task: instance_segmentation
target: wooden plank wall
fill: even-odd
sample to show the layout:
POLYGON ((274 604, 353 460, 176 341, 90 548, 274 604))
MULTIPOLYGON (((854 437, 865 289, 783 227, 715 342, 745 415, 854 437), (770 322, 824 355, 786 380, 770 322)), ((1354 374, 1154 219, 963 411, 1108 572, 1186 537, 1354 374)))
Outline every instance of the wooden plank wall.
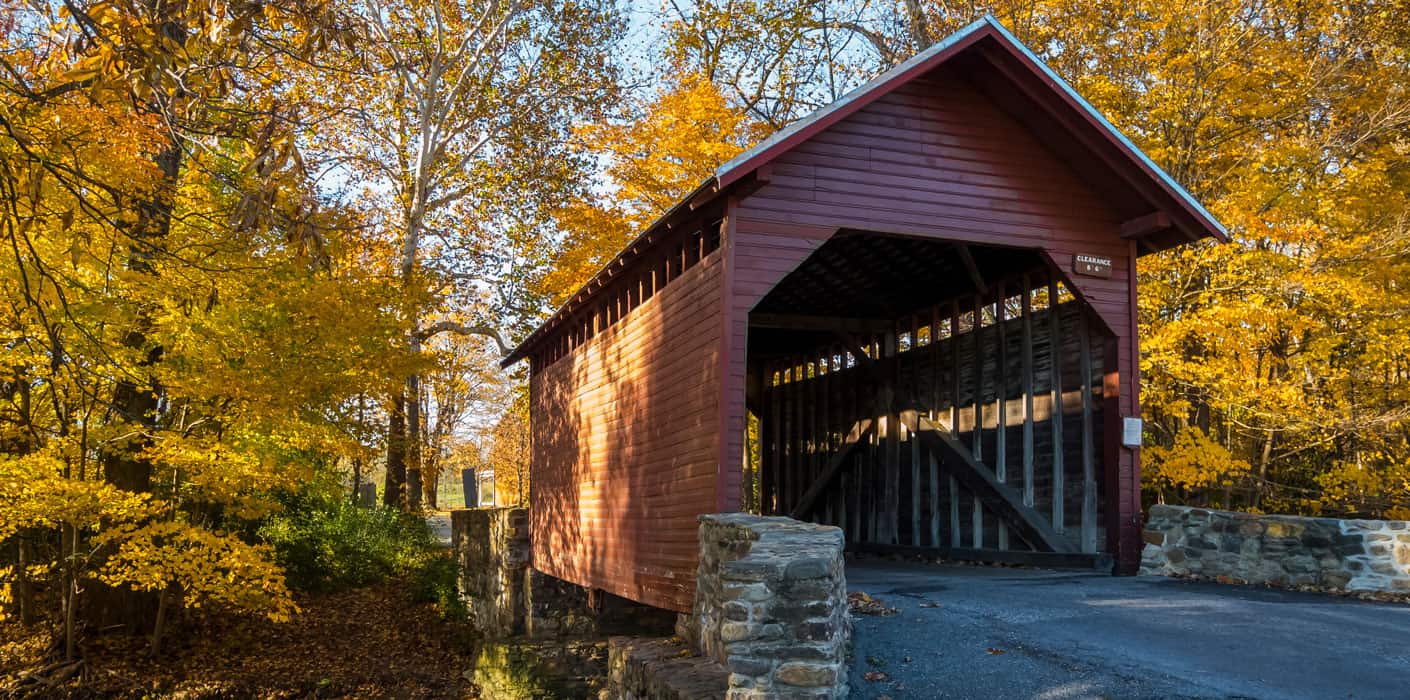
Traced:
POLYGON ((536 357, 531 373, 532 454, 530 523, 535 567, 552 576, 662 608, 688 612, 692 603, 698 546, 696 515, 716 511, 720 441, 719 408, 723 322, 721 316, 723 252, 716 249, 683 271, 674 267, 671 280, 626 310, 617 321, 573 340, 571 348, 548 361, 536 357))
POLYGON ((877 419, 879 429, 860 447, 814 507, 810 520, 843 527, 849 543, 997 549, 1029 549, 952 479, 891 414, 875 411, 877 394, 891 390, 902 404, 914 400, 935 424, 956 430, 961 441, 999 477, 1023 493, 1025 502, 1047 515, 1076 551, 1097 553, 1105 546, 1100 462, 1103 358, 1089 349, 1101 342, 1080 304, 1064 293, 1055 316, 1047 307, 1048 287, 1032 287, 1039 309, 1033 310, 1017 287, 1008 286, 1002 308, 993 295, 955 300, 897 321, 895 332, 862 339, 861 349, 878 360, 895 389, 881 388, 840 343, 766 363, 759 411, 761 511, 788 514, 859 419, 877 419), (1053 421, 1056 395, 1062 396, 1061 420, 1053 421), (982 321, 976 333, 974 325, 976 299, 982 321))
MULTIPOLYGON (((1085 253, 1111 257, 1114 271, 1109 279, 1068 276, 1064 278, 1095 312, 1095 321, 1106 333, 1101 344, 1088 349, 1105 363, 1102 417, 1094 431, 1117 432, 1122 416, 1137 416, 1134 305, 1134 246, 1120 237, 1120 216, 1034 135, 967 82, 943 69, 904 85, 782 155, 771 165, 767 184, 732 206, 727 214, 740 234, 725 241, 732 260, 751 259, 750 271, 733 262, 727 272, 731 314, 725 421, 731 435, 743 432, 747 317, 745 313, 832 231, 848 229, 1041 250, 1056 270, 1070 270, 1074 254, 1085 253), (802 247, 788 248, 790 237, 802 247)), ((1113 506, 1103 530, 1122 570, 1131 572, 1139 561, 1139 466, 1136 453, 1113 440, 1098 443, 1102 457, 1097 478, 1113 496, 1106 499, 1113 506)), ((744 456, 741 437, 726 443, 721 463, 739 469, 744 456)))

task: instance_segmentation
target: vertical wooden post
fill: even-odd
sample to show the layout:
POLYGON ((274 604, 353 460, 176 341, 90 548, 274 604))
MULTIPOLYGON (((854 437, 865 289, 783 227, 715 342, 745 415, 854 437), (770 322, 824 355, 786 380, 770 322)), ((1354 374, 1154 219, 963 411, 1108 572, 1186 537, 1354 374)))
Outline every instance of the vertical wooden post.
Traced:
MULTIPOLYGON (((950 334, 952 392, 951 415, 951 432, 958 439, 960 428, 960 415, 961 397, 960 372, 961 368, 959 344, 959 303, 956 299, 951 305, 950 334)), ((950 475, 948 482, 950 499, 949 503, 951 530, 951 547, 959 548, 960 544, 959 487, 955 477, 950 475)))
MULTIPOLYGON (((814 473, 814 482, 830 460, 833 451, 833 436, 830 418, 830 396, 832 384, 832 369, 828 352, 825 347, 818 365, 820 374, 819 379, 819 416, 820 444, 818 458, 814 473)), ((835 526, 835 486, 825 500, 825 523, 835 526)))
POLYGON ((774 481, 774 470, 778 469, 778 388, 774 386, 774 363, 764 363, 764 400, 763 411, 759 412, 760 467, 759 472, 759 515, 769 515, 778 512, 774 507, 773 495, 774 481))
POLYGON ((1033 289, 1031 278, 1027 273, 1022 276, 1023 293, 1021 297, 1021 339, 1022 383, 1024 410, 1022 432, 1023 504, 1032 507, 1035 501, 1034 481, 1035 477, 1034 410, 1034 379, 1032 305, 1031 301, 1033 289))
MULTIPOLYGON (((976 462, 984 464, 983 435, 984 370, 982 334, 983 296, 980 292, 974 296, 972 327, 971 327, 973 354, 972 358, 974 383, 971 396, 973 404, 972 453, 976 462)), ((973 547, 979 548, 983 547, 984 523, 982 503, 978 494, 973 495, 973 547)))
MULTIPOLYGON (((941 388, 941 379, 939 353, 939 329, 941 321, 939 306, 931 309, 930 342, 930 355, 932 372, 931 417, 932 421, 938 420, 941 388)), ((934 454, 928 454, 930 518, 930 546, 940 547, 940 494, 938 460, 934 454)))
POLYGON ((1097 496, 1095 469, 1091 375, 1090 329, 1086 309, 1079 308, 1079 352, 1080 374, 1079 389, 1081 393, 1082 457, 1083 479, 1081 526, 1081 547, 1083 552, 1096 553, 1096 518, 1097 496))
POLYGON ((972 327, 971 328, 973 352, 973 389, 972 393, 973 409, 973 426, 971 436, 971 451, 976 462, 984 463, 983 437, 984 369, 982 336, 981 331, 983 307, 983 296, 977 293, 974 298, 972 327))
POLYGON ((942 376, 940 371, 939 332, 941 321, 941 315, 939 305, 931 308, 930 331, 930 341, 929 352, 932 371, 930 417, 933 423, 939 419, 939 410, 942 387, 942 376))
MULTIPOLYGON (((804 492, 811 487, 821 467, 819 463, 822 446, 819 412, 821 398, 819 392, 821 381, 820 368, 817 357, 813 355, 809 361, 805 362, 805 377, 811 371, 811 376, 806 380, 808 385, 807 428, 808 437, 807 452, 808 457, 805 465, 806 475, 801 484, 804 492)), ((811 516, 810 520, 816 521, 816 516, 811 516)))
POLYGON ((853 532, 849 518, 848 502, 850 491, 850 473, 844 466, 839 476, 840 491, 838 497, 839 509, 837 515, 837 523, 844 533, 844 545, 854 542, 853 532))
POLYGON ((976 495, 973 499, 972 522, 972 548, 979 549, 984 546, 984 521, 982 509, 982 504, 980 498, 976 495))
MULTIPOLYGON (((848 403, 846 395, 847 383, 845 352, 837 345, 831 349, 829 374, 833 377, 830 405, 833 416, 832 423, 834 430, 846 430, 845 421, 849 420, 847 409, 848 403)), ((838 508, 837 525, 845 529, 848 527, 847 512, 848 490, 844 488, 838 494, 838 508)), ((841 445, 844 435, 839 431, 834 440, 835 449, 841 445)), ((844 466, 842 474, 848 473, 844 466)))
MULTIPOLYGON (((884 385, 882 392, 883 399, 881 408, 886 417, 885 423, 886 449, 884 484, 883 488, 884 500, 884 543, 898 544, 899 521, 900 439, 900 431, 893 406, 899 362, 890 362, 890 371, 886 373, 883 379, 884 385)), ((896 358, 898 343, 898 335, 894 328, 885 334, 880 358, 889 360, 896 358)))
POLYGON ((961 544, 960 515, 959 503, 960 497, 958 482, 954 476, 948 476, 949 507, 950 543, 952 548, 959 548, 961 544))
POLYGON ((793 358, 794 372, 794 419, 796 427, 794 431, 796 444, 791 483, 789 505, 789 512, 796 506, 806 488, 806 480, 808 453, 807 448, 807 427, 806 416, 809 407, 805 392, 807 362, 806 355, 793 358))
POLYGON ((1120 565, 1122 527, 1123 523, 1121 501, 1123 497, 1121 489, 1121 434, 1122 424, 1120 386, 1119 339, 1115 337, 1107 337, 1104 344, 1103 383, 1103 439, 1105 490, 1107 504, 1106 513, 1107 540, 1106 547, 1118 560, 1117 566, 1119 571, 1120 565))
MULTIPOLYGON (((921 546, 921 453, 919 441, 914 435, 908 435, 910 450, 910 497, 911 543, 916 546, 921 546)), ((913 370, 909 385, 918 389, 920 383, 920 374, 918 360, 920 349, 918 344, 919 334, 919 326, 915 316, 911 316, 910 329, 911 342, 910 349, 911 366, 913 370)))
POLYGON ((796 429, 793 413, 795 382, 794 370, 791 359, 783 361, 780 390, 781 398, 781 424, 783 439, 780 446, 781 456, 778 473, 777 485, 778 493, 776 513, 782 514, 790 512, 793 484, 792 465, 795 458, 794 434, 796 429))
MULTIPOLYGON (((996 414, 995 477, 1000 482, 1007 482, 1007 448, 1006 444, 1007 422, 1007 338, 1005 325, 1006 317, 1006 286, 1002 281, 996 285, 997 295, 995 307, 995 321, 997 344, 996 360, 997 364, 996 379, 996 414)), ((1007 550, 1009 545, 1009 534, 1007 525, 1000 520, 998 528, 998 546, 1000 550, 1007 550)))
MULTIPOLYGON (((870 460, 863 466, 866 471, 867 495, 867 542, 881 542, 881 483, 885 477, 885 444, 883 439, 885 427, 885 409, 875 401, 881 387, 873 389, 873 400, 870 413, 877 418, 877 430, 871 430, 870 460)), ((877 348, 876 337, 871 336, 867 338, 867 356, 874 360, 880 358, 877 348)))
POLYGON ((1049 278, 1048 288, 1049 304, 1051 383, 1052 407, 1050 416, 1052 433, 1053 467, 1053 495, 1052 518, 1054 530, 1060 534, 1065 531, 1064 492, 1065 467, 1062 429, 1063 425, 1062 350, 1062 340, 1058 304, 1058 282, 1055 274, 1049 278))
MULTIPOLYGON (((865 541, 863 533, 861 486, 862 463, 866 452, 866 448, 856 449, 852 461, 853 477, 849 496, 852 501, 851 514, 852 518, 853 542, 865 541)), ((861 383, 859 379, 861 358, 853 358, 852 371, 848 372, 849 393, 851 408, 850 414, 854 419, 862 416, 864 406, 861 395, 861 383)))

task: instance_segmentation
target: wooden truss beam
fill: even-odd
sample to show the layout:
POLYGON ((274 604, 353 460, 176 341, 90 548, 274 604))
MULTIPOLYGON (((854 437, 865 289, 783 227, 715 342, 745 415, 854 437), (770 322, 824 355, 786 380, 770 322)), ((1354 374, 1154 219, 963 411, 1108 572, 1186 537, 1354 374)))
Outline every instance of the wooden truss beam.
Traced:
POLYGON ((1122 238, 1130 239, 1143 237, 1169 229, 1173 225, 1170 217, 1165 211, 1156 211, 1123 222, 1120 226, 1120 234, 1122 238))
POLYGON ((803 315, 751 313, 749 317, 749 326, 755 328, 829 332, 836 333, 881 333, 892 329, 892 322, 888 320, 803 315))
POLYGON ((790 513, 790 517, 801 520, 807 516, 816 501, 841 471, 854 449, 865 441, 875 428, 875 421, 870 418, 864 418, 854 423, 843 442, 825 467, 798 501, 790 513))
POLYGON ((984 502, 986 510, 996 513, 1008 523, 1018 535, 1038 551, 1071 552, 1070 545, 1057 533, 1049 522, 1032 508, 1023 505, 1022 497, 1013 488, 998 480, 986 466, 976 461, 967 449, 946 430, 940 429, 913 408, 900 411, 900 420, 921 442, 923 447, 940 458, 946 471, 984 502))
POLYGON ((955 243, 955 249, 964 267, 976 289, 979 294, 983 295, 988 293, 988 287, 981 274, 968 245, 963 243, 955 243))

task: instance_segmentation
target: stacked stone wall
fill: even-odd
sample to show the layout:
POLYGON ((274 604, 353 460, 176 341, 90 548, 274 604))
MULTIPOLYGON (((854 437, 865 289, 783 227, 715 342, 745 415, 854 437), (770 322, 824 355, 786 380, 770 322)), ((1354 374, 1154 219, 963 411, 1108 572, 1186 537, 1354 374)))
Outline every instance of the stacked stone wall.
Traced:
POLYGON ((838 528, 805 523, 787 518, 734 513, 700 516, 700 560, 693 612, 679 627, 704 655, 717 661, 729 671, 727 697, 733 700, 808 698, 821 700, 847 696, 846 662, 851 629, 846 602, 842 531, 838 528))
POLYGON ((499 639, 515 635, 535 637, 579 637, 597 634, 594 602, 586 589, 538 572, 532 568, 527 510, 520 508, 477 508, 452 511, 452 547, 459 564, 459 593, 466 602, 471 624, 488 639, 499 639))
POLYGON ((1146 528, 1141 573, 1157 575, 1191 575, 1278 586, 1313 587, 1336 591, 1374 591, 1410 593, 1410 523, 1402 521, 1349 520, 1241 513, 1178 506, 1158 505, 1151 508, 1146 528))
POLYGON ((530 568, 531 555, 529 544, 527 510, 518 508, 457 509, 451 513, 452 529, 452 548, 459 565, 459 592, 467 604, 471 624, 486 637, 499 638, 525 632, 527 606, 525 581, 530 568))
POLYGON ((604 695, 606 700, 714 700, 725 696, 728 691, 728 673, 715 661, 692 653, 682 640, 671 638, 612 637, 609 644, 608 667, 608 690, 604 695))

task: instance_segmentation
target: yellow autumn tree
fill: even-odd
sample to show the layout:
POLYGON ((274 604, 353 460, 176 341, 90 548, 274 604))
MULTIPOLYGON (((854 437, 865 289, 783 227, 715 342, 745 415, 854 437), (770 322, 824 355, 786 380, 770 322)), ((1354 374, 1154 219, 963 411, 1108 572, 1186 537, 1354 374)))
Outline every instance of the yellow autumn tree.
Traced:
POLYGON ((527 392, 520 391, 497 420, 490 432, 486 458, 487 465, 493 474, 495 504, 501 506, 519 505, 527 506, 529 502, 530 481, 529 470, 531 442, 527 392))
POLYGON ((211 3, 8 4, 0 29, 5 70, 0 71, 0 207, 7 262, 0 266, 0 442, 0 537, 16 542, 16 564, 0 574, 6 606, 30 621, 47 601, 57 612, 73 659, 81 609, 114 618, 90 620, 89 630, 113 626, 151 633, 155 651, 171 607, 224 606, 287 620, 296 609, 269 549, 241 533, 246 523, 276 507, 271 493, 305 483, 317 462, 356 448, 345 426, 353 396, 382 389, 405 365, 389 341, 406 331, 389 309, 385 270, 363 258, 359 212, 325 204, 298 150, 299 107, 277 99, 278 62, 338 40, 338 29, 315 9, 211 3), (55 595, 35 596, 41 585, 55 595))
POLYGON ((578 131, 587 149, 606 159, 605 175, 600 198, 568 201, 557 209, 555 219, 562 232, 560 243, 544 261, 544 271, 535 288, 555 306, 573 292, 637 234, 708 177, 715 168, 743 150, 758 137, 759 128, 727 102, 714 83, 696 74, 686 74, 666 84, 649 100, 631 103, 627 113, 612 121, 589 125, 578 131))

